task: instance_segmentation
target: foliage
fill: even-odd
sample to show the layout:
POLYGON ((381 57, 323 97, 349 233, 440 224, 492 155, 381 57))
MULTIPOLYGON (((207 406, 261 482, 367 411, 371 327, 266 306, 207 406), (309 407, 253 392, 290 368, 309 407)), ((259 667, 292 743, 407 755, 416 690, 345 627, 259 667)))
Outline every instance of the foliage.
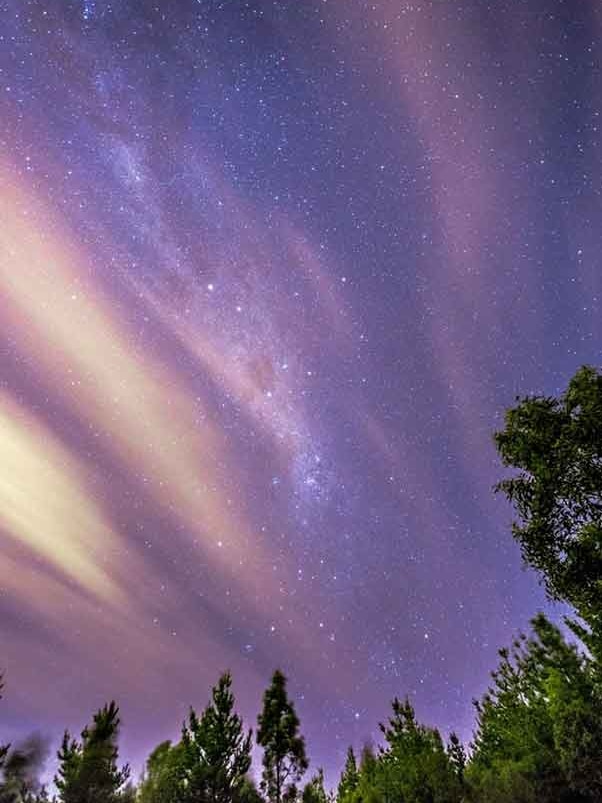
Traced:
POLYGON ((140 784, 138 792, 138 803, 179 803, 182 795, 183 775, 182 745, 172 745, 170 741, 164 741, 153 750, 147 761, 144 775, 140 784))
POLYGON ((505 465, 519 470, 518 475, 500 482, 497 486, 513 504, 521 520, 512 527, 526 562, 539 571, 551 596, 568 601, 602 639, 602 376, 591 367, 582 367, 571 380, 565 393, 559 397, 529 396, 518 400, 517 406, 507 411, 504 430, 495 434, 496 445, 505 465))
POLYGON ((41 794, 43 798, 44 792, 39 777, 40 771, 48 752, 46 740, 34 734, 7 753, 2 772, 2 781, 0 785, 0 803, 34 803, 41 794))
POLYGON ((355 754, 351 745, 347 752, 345 765, 338 784, 336 796, 337 803, 343 803, 351 798, 359 783, 359 774, 355 754))
POLYGON ((464 775, 467 762, 466 752, 456 733, 452 732, 450 735, 447 751, 450 763, 461 786, 464 781, 464 775))
POLYGON ((245 735, 241 718, 234 711, 234 697, 231 689, 232 679, 230 673, 225 673, 220 678, 217 685, 213 688, 211 701, 199 719, 193 709, 190 713, 188 722, 183 729, 181 747, 185 781, 184 786, 186 800, 192 801, 210 801, 214 803, 228 803, 238 800, 244 785, 248 795, 246 775, 251 765, 251 730, 245 735))
MULTIPOLYGON (((325 790, 323 770, 318 770, 298 794, 298 786, 308 766, 299 720, 287 693, 287 678, 277 670, 264 694, 256 739, 264 754, 261 788, 271 803, 377 803, 599 803, 602 799, 602 375, 588 367, 579 370, 561 397, 524 397, 506 414, 505 429, 494 437, 505 465, 519 471, 497 485, 515 506, 520 520, 513 526, 526 562, 538 570, 550 596, 572 604, 581 620, 568 622, 587 649, 568 643, 559 629, 540 614, 532 622, 532 636, 519 636, 509 649, 503 649, 489 689, 476 705, 477 723, 469 757, 458 737, 452 732, 446 745, 437 729, 418 722, 410 701, 394 698, 390 719, 379 727, 385 742, 380 748, 364 747, 358 764, 353 748, 349 747, 335 796, 325 790)), ((225 672, 212 690, 210 702, 200 717, 191 709, 179 743, 161 742, 150 755, 138 790, 128 784, 129 767, 118 768, 119 711, 114 702, 101 709, 77 741, 66 731, 58 754, 57 803, 265 803, 251 777, 251 735, 236 712, 231 675, 225 672)), ((0 803, 49 803, 47 793, 38 783, 42 744, 32 738, 16 748, 0 747, 0 803)))
POLYGON ((238 795, 238 799, 239 803, 264 803, 263 798, 259 792, 253 779, 247 775, 241 785, 238 795))
POLYGON ((324 773, 321 767, 304 787, 302 795, 302 803, 329 803, 330 799, 328 794, 325 789, 324 782, 324 773))
POLYGON ((59 767, 55 782, 61 803, 119 803, 128 793, 124 787, 128 780, 130 771, 127 765, 120 769, 117 764, 118 756, 117 740, 119 728, 119 709, 113 701, 94 714, 92 726, 84 729, 81 735, 81 742, 71 738, 67 731, 64 735, 62 744, 58 753, 59 767))
POLYGON ((438 730, 418 723, 412 705, 407 699, 403 702, 396 698, 392 703, 393 713, 387 724, 380 727, 388 746, 382 750, 379 758, 380 768, 380 782, 382 786, 384 801, 402 801, 406 803, 429 803, 433 801, 440 803, 454 803, 461 799, 461 785, 455 768, 450 759, 438 730))
POLYGON ((286 678, 281 671, 275 670, 271 683, 264 693, 262 711, 258 718, 257 742, 263 749, 263 769, 261 786, 271 803, 280 803, 284 799, 292 799, 296 794, 296 785, 308 767, 304 739, 299 733, 300 724, 292 703, 288 698, 286 688, 286 678))
POLYGON ((500 649, 500 665, 493 675, 493 684, 477 707, 477 728, 472 759, 466 775, 481 801, 555 803, 599 800, 602 792, 602 720, 590 661, 565 641, 560 631, 541 614, 533 620, 534 638, 521 637, 515 641, 511 650, 500 649))
POLYGON ((362 750, 360 761, 358 776, 358 782, 355 789, 350 798, 354 803, 383 803, 382 785, 380 782, 380 764, 371 745, 365 745, 362 750))

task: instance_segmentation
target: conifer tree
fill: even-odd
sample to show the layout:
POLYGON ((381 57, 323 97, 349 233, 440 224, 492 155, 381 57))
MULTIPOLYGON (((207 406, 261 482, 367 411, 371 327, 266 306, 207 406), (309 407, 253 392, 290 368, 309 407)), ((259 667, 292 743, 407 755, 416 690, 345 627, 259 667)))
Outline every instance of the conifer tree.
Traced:
POLYGON ((257 742, 263 749, 263 767, 261 787, 271 803, 280 803, 284 800, 293 799, 296 795, 296 785, 308 767, 304 739, 299 733, 299 721, 292 703, 288 698, 286 688, 286 678, 280 670, 276 670, 270 685, 264 693, 263 708, 258 720, 257 742))
POLYGON ((352 747, 350 746, 347 751, 346 761, 337 789, 337 803, 342 803, 354 792, 358 785, 359 777, 355 755, 352 747))
POLYGON ((77 803, 80 799, 78 787, 78 777, 79 769, 82 757, 82 747, 76 740, 71 737, 68 731, 65 731, 63 737, 61 745, 57 754, 59 765, 58 772, 54 779, 54 782, 59 794, 59 800, 63 803, 77 803))
POLYGON ((426 800, 436 800, 442 803, 458 803, 461 798, 460 784, 438 730, 418 723, 412 706, 408 699, 403 702, 396 698, 392 703, 393 714, 386 725, 381 724, 380 728, 389 746, 381 750, 378 773, 384 794, 385 801, 402 800, 406 803, 421 803, 426 800))
POLYGON ((231 690, 232 678, 228 672, 220 677, 217 685, 213 688, 211 701, 199 719, 194 710, 190 711, 188 722, 183 728, 182 743, 186 798, 194 803, 205 801, 213 803, 231 803, 238 800, 246 781, 246 775, 251 765, 251 754, 252 732, 244 733, 242 719, 234 711, 234 696, 231 690))
POLYGON ((519 637, 510 649, 500 649, 500 665, 494 673, 492 686, 477 705, 477 726, 472 758, 466 773, 476 794, 486 800, 495 794, 497 800, 512 803, 517 800, 534 799, 541 803, 573 803, 579 801, 598 803, 602 797, 602 708, 597 688, 592 678, 590 661, 565 641, 560 631, 540 614, 533 621, 534 638, 519 637))
POLYGON ((376 772, 377 760, 374 749, 371 743, 365 743, 361 752, 360 760, 359 775, 372 778, 376 772))
POLYGON ((81 736, 81 742, 71 738, 67 731, 64 735, 62 744, 58 753, 59 767, 55 782, 61 803, 117 803, 121 800, 130 772, 128 764, 119 770, 117 763, 118 753, 119 709, 113 701, 94 714, 92 726, 83 730, 81 736))
POLYGON ((463 745, 455 732, 451 732, 450 735, 447 750, 450 762, 460 783, 463 783, 464 779, 464 773, 466 766, 467 759, 465 750, 463 745))
POLYGON ((383 803, 386 797, 382 792, 381 775, 382 775, 380 763, 376 756, 372 745, 368 743, 363 746, 360 756, 358 771, 358 781, 356 789, 351 793, 348 800, 354 803, 383 803))

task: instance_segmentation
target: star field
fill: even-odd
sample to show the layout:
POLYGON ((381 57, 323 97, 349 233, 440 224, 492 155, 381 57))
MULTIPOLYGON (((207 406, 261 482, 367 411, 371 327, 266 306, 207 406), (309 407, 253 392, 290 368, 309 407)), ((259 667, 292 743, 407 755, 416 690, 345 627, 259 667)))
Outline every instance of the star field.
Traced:
POLYGON ((138 1, 0 2, 0 634, 6 683, 2 723, 10 739, 39 728, 57 738, 67 726, 77 733, 95 708, 114 696, 122 707, 124 753, 137 769, 158 741, 176 736, 190 704, 201 707, 220 672, 230 667, 241 712, 254 725, 262 690, 275 666, 288 674, 312 761, 334 778, 348 747, 376 737, 392 696, 410 694, 420 718, 469 740, 473 721, 470 700, 483 692, 498 649, 546 603, 533 575, 524 571, 510 533, 511 510, 491 490, 502 474, 491 437, 517 394, 558 392, 581 363, 600 363, 601 70, 602 13, 596 2, 366 2, 359 0, 142 2, 138 1))

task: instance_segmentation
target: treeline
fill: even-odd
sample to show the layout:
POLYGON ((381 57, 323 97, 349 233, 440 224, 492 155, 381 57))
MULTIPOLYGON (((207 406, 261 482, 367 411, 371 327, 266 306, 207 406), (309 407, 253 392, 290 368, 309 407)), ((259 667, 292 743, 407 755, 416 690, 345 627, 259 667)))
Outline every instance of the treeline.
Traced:
MULTIPOLYGON (((514 505, 519 519, 512 529, 527 563, 536 569, 550 597, 571 605, 575 615, 565 621, 579 643, 568 643, 560 629, 540 614, 532 620, 530 636, 519 635, 509 648, 501 649, 489 689, 475 705, 476 723, 472 742, 466 748, 452 732, 446 743, 437 729, 420 723, 409 700, 394 699, 388 719, 380 725, 382 744, 378 747, 364 746, 358 757, 350 746, 337 788, 326 791, 322 769, 309 776, 305 743, 284 674, 276 670, 264 695, 255 735, 236 712, 230 673, 221 676, 203 713, 191 710, 178 743, 162 742, 149 756, 143 776, 134 786, 128 765, 119 765, 119 711, 114 702, 99 710, 77 740, 66 732, 58 753, 59 767, 54 782, 56 803, 425 803, 601 803, 602 799, 602 375, 586 366, 578 371, 561 397, 524 397, 506 414, 505 429, 494 436, 503 463, 518 472, 497 486, 514 505), (262 750, 262 766, 253 773, 251 763, 253 739, 262 750)), ((36 783, 41 746, 32 740, 24 745, 0 747, 0 803, 45 803, 49 794, 36 783)))

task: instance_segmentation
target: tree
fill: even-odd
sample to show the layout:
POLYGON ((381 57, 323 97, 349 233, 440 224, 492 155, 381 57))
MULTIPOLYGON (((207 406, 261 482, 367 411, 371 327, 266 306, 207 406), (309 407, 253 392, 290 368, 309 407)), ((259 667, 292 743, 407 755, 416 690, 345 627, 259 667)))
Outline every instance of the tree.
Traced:
POLYGON ((24 803, 56 803, 56 798, 53 797, 51 802, 46 786, 42 785, 38 793, 34 795, 31 799, 24 803))
POLYGON ((243 781, 238 796, 239 803, 264 803, 264 800, 260 794, 252 777, 248 776, 243 781))
POLYGON ((302 795, 302 803, 329 803, 330 798, 325 789, 324 782, 324 773, 322 768, 321 767, 304 787, 302 795))
POLYGON ((59 767, 55 782, 61 803, 119 803, 127 793, 124 788, 129 778, 130 770, 128 764, 119 770, 117 763, 118 757, 117 738, 120 724, 118 708, 113 700, 94 715, 92 726, 83 730, 81 736, 81 743, 71 738, 68 732, 65 732, 61 747, 58 752, 59 767))
POLYGON ((451 732, 450 735, 447 750, 450 762, 460 783, 463 784, 465 771, 467 760, 466 753, 463 745, 455 732, 451 732))
POLYGON ((0 803, 34 803, 40 794, 43 794, 39 776, 48 753, 48 746, 46 741, 39 736, 33 735, 26 739, 19 745, 10 750, 7 754, 2 773, 3 777, 0 786, 0 803))
POLYGON ((351 794, 351 800, 354 803, 384 803, 385 797, 383 790, 387 783, 383 784, 382 762, 376 756, 372 745, 366 744, 362 749, 359 766, 358 775, 358 782, 356 788, 351 794))
POLYGON ((382 749, 379 758, 382 798, 386 803, 400 800, 406 803, 459 803, 461 796, 461 785, 438 730, 418 723, 412 706, 408 699, 403 702, 395 698, 392 704, 393 714, 387 724, 381 724, 380 728, 389 746, 382 749))
POLYGON ((580 369, 571 380, 565 393, 558 397, 530 396, 517 399, 518 405, 506 412, 504 430, 495 434, 495 442, 504 465, 520 470, 518 475, 503 480, 495 487, 506 495, 517 511, 520 520, 513 525, 513 532, 521 547, 524 560, 539 572, 550 595, 554 598, 568 601, 602 640, 602 375, 586 365, 580 369))
POLYGON ((61 745, 57 754, 59 765, 57 774, 54 779, 55 785, 59 794, 59 800, 63 803, 79 803, 82 798, 79 787, 79 772, 82 759, 82 745, 70 736, 69 732, 65 730, 61 745))
POLYGON ((289 799, 296 795, 296 785, 308 767, 304 739, 299 734, 300 724, 292 703, 288 699, 286 688, 286 678, 281 671, 275 670, 271 683, 264 693, 262 711, 258 718, 257 742, 263 749, 262 789, 272 803, 280 803, 284 798, 289 799))
POLYGON ((181 744, 173 746, 170 741, 164 741, 153 750, 147 761, 144 775, 140 785, 138 795, 139 803, 179 803, 183 795, 183 786, 184 770, 182 754, 183 750, 181 744))
POLYGON ((128 781, 123 789, 119 792, 118 797, 119 803, 137 803, 138 797, 138 790, 136 786, 132 781, 128 781))
POLYGON ((534 638, 518 637, 510 650, 500 649, 500 664, 492 676, 492 685, 481 701, 477 703, 477 725, 471 761, 466 774, 478 800, 505 803, 556 803, 600 800, 602 793, 602 716, 589 660, 565 641, 557 628, 540 615, 533 620, 534 638))
POLYGON ((184 771, 186 798, 191 801, 210 801, 214 803, 230 803, 239 799, 241 791, 247 782, 246 776, 251 766, 251 756, 252 732, 244 733, 242 720, 234 711, 234 696, 231 690, 232 678, 228 672, 221 676, 217 684, 212 690, 212 700, 199 719, 191 708, 188 722, 183 729, 181 746, 184 771))
POLYGON ((350 746, 347 751, 346 760, 345 765, 338 784, 336 797, 337 803, 342 803, 350 797, 357 787, 359 782, 359 775, 355 755, 352 747, 350 746))

